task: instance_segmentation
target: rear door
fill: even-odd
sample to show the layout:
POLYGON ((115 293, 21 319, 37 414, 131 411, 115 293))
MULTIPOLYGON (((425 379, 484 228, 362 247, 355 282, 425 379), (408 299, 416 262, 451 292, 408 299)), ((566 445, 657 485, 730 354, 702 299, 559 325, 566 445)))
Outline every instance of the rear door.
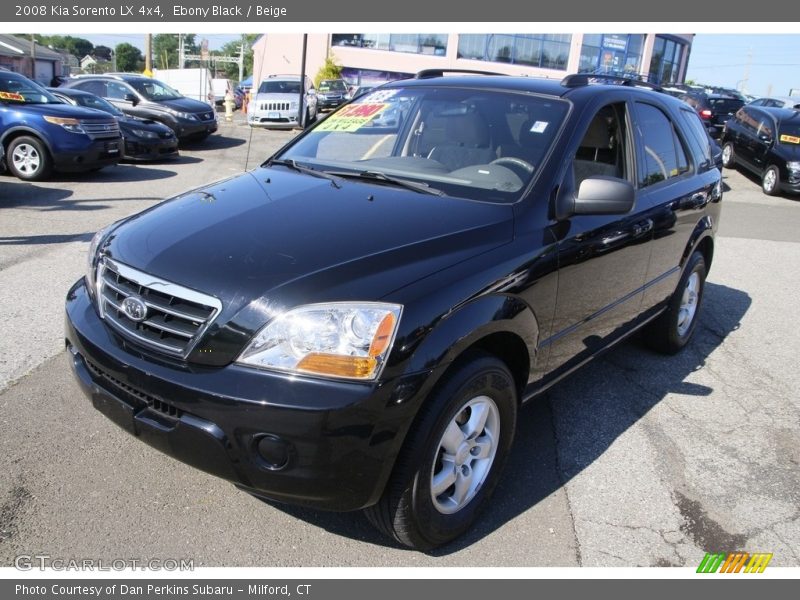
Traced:
POLYGON ((767 165, 767 156, 776 141, 777 126, 772 116, 764 111, 759 111, 757 129, 754 144, 754 148, 752 158, 753 165, 759 172, 764 170, 767 165))
POLYGON ((656 307, 669 298, 676 288, 681 272, 681 262, 690 238, 699 220, 704 216, 706 205, 720 193, 718 185, 721 175, 713 162, 708 137, 694 115, 688 114, 683 119, 679 110, 674 112, 654 98, 635 102, 636 118, 636 142, 639 159, 637 173, 640 190, 638 201, 639 210, 653 222, 653 238, 646 277, 641 310, 645 312, 656 307))

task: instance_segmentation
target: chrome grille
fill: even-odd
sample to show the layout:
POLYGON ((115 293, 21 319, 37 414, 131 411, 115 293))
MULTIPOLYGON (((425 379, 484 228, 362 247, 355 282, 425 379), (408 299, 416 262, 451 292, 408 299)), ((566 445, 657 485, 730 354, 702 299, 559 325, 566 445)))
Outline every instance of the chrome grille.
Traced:
POLYGON ((81 126, 89 137, 93 139, 107 139, 118 138, 120 134, 119 126, 117 120, 91 121, 81 121, 81 126))
POLYGON ((98 291, 100 314, 105 320, 125 337, 143 346, 171 355, 185 358, 221 310, 221 303, 218 299, 147 274, 105 257, 99 266, 98 291), (135 298, 146 306, 146 312, 141 320, 136 320, 122 307, 127 298, 135 298))
POLYGON ((265 111, 285 111, 290 109, 290 102, 262 102, 261 105, 260 110, 265 111))

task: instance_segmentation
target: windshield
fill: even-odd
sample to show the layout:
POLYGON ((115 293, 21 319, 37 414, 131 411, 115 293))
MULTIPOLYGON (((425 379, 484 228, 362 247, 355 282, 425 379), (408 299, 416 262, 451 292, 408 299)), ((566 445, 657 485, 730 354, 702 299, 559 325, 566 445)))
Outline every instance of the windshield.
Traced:
POLYGON ((152 79, 133 79, 126 82, 149 100, 156 101, 174 100, 184 97, 180 93, 162 82, 152 79))
POLYGON ((61 103, 58 99, 48 92, 38 84, 20 75, 0 72, 0 101, 21 103, 28 104, 56 104, 61 103))
POLYGON ((346 92, 347 89, 343 80, 322 80, 319 85, 319 91, 324 92, 332 91, 337 92, 346 92))
POLYGON ((319 170, 337 172, 381 174, 426 184, 449 195, 498 202, 514 202, 541 167, 556 138, 569 106, 562 100, 534 95, 459 88, 414 86, 409 88, 396 87, 372 91, 333 113, 279 156, 319 170))
POLYGON ((300 81, 292 81, 272 79, 270 80, 262 81, 258 89, 258 94, 299 94, 301 90, 300 81))
POLYGON ((782 123, 779 128, 779 143, 784 144, 796 145, 800 144, 800 123, 796 122, 790 123, 782 123))
POLYGON ((93 95, 82 95, 73 97, 78 104, 82 106, 95 109, 100 110, 118 117, 124 117, 124 113, 104 99, 93 95))

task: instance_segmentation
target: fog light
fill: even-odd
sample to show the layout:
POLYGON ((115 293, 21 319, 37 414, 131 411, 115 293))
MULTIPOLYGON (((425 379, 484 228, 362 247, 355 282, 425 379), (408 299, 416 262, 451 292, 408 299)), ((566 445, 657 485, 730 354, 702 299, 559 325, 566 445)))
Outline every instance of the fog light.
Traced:
POLYGON ((268 434, 260 438, 257 443, 257 447, 258 453, 269 469, 274 470, 279 470, 285 468, 289 461, 289 448, 288 444, 276 436, 268 434))

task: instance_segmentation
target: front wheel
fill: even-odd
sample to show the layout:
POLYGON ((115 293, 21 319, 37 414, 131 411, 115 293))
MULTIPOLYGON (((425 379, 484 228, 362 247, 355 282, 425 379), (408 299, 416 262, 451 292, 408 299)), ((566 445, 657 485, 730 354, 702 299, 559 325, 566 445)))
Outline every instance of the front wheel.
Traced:
POLYGON ((53 162, 45 146, 39 139, 28 136, 16 137, 8 146, 6 157, 7 166, 13 175, 23 180, 30 181, 40 181, 47 178, 52 170, 53 162))
POLYGON ((695 329, 701 305, 707 271, 707 267, 703 256, 699 251, 695 251, 689 259, 678 285, 669 302, 667 309, 648 327, 646 341, 655 350, 668 354, 674 354, 681 350, 689 341, 695 329))
POLYGON ((735 165, 735 155, 734 151, 733 144, 727 141, 723 146, 722 151, 722 163, 725 168, 733 168, 735 165))
POLYGON ((382 499, 374 506, 365 510, 368 518, 380 531, 409 547, 419 550, 428 550, 451 541, 465 532, 488 503, 498 481, 512 444, 516 424, 517 394, 513 378, 506 365, 491 355, 479 354, 455 369, 422 408, 406 440, 382 499))
POLYGON ((762 189, 765 194, 772 196, 777 195, 780 190, 780 176, 777 166, 772 165, 767 168, 762 177, 762 189))

